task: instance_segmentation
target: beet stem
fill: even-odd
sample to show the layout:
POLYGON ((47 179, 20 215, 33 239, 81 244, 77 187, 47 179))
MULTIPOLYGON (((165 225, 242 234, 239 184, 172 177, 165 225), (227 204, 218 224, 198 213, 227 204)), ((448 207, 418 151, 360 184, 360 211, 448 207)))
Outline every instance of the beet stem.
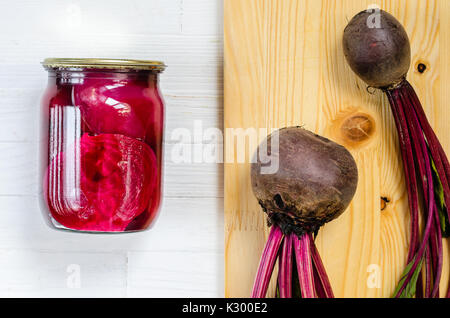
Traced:
POLYGON ((425 252, 425 273, 426 271, 425 278, 425 298, 430 298, 431 294, 431 286, 432 274, 431 263, 430 248, 427 248, 425 252))
MULTIPOLYGON (((408 159, 414 163, 416 158, 418 161, 419 166, 424 162, 420 160, 425 160, 425 166, 427 174, 426 176, 421 176, 421 179, 427 178, 428 180, 432 180, 431 169, 429 158, 413 156, 411 143, 409 134, 410 134, 404 112, 405 100, 400 89, 398 88, 387 92, 393 112, 397 118, 396 122, 400 124, 397 128, 399 132, 400 143, 407 141, 407 151, 408 159)), ((395 297, 400 297, 403 291, 409 283, 418 265, 420 264, 427 245, 431 230, 431 224, 433 220, 433 216, 435 205, 433 205, 434 200, 429 200, 429 204, 428 215, 422 242, 412 261, 413 263, 410 270, 406 275, 406 278, 401 285, 395 297)), ((413 140, 417 150, 426 148, 425 141, 422 134, 422 140, 413 140)), ((428 195, 431 199, 434 195, 433 190, 433 184, 428 189, 428 195)), ((412 134, 412 138, 417 137, 417 135, 412 134)), ((410 171, 405 168, 405 172, 407 173, 410 171)), ((411 180, 413 184, 417 180, 411 180)))
POLYGON ((292 236, 295 234, 290 234, 284 237, 283 246, 281 251, 281 255, 279 259, 279 274, 278 281, 280 296, 280 298, 292 298, 292 254, 293 240, 292 236))
POLYGON ((314 285, 313 268, 311 259, 310 238, 309 234, 303 234, 299 239, 295 234, 294 239, 294 245, 299 281, 301 292, 303 298, 315 298, 316 296, 314 285))
POLYGON ((268 240, 267 240, 260 262, 254 285, 252 292, 252 298, 265 298, 275 263, 277 258, 279 249, 283 238, 283 234, 278 226, 273 225, 271 228, 268 240))
POLYGON ((331 285, 324 266, 321 259, 320 255, 315 245, 314 238, 313 240, 312 234, 307 234, 309 235, 310 243, 311 255, 315 273, 316 273, 315 279, 316 285, 315 283, 317 293, 319 297, 324 298, 334 298, 334 296, 331 285), (321 295, 318 287, 323 290, 323 294, 321 295))
MULTIPOLYGON (((424 194, 425 202, 427 203, 428 209, 425 214, 427 218, 423 238, 419 250, 415 253, 412 265, 395 297, 400 297, 403 291, 409 283, 417 267, 421 261, 428 245, 429 238, 435 236, 435 232, 432 226, 434 220, 437 212, 437 207, 434 198, 434 191, 431 167, 430 159, 428 155, 428 151, 424 136, 421 131, 421 127, 415 112, 411 112, 408 107, 410 101, 407 98, 407 94, 403 94, 403 85, 398 88, 387 92, 394 115, 398 124, 399 137, 402 144, 405 139, 412 138, 414 147, 408 148, 408 158, 414 149, 416 155, 411 158, 419 168, 424 194)), ((426 279, 428 282, 430 273, 426 272, 426 279)), ((408 186, 408 191, 411 189, 408 186)))
POLYGON ((433 179, 432 174, 430 180, 431 168, 431 160, 425 140, 422 128, 422 126, 416 113, 412 106, 412 102, 408 91, 402 90, 401 95, 404 101, 404 108, 407 115, 408 122, 411 128, 413 138, 417 153, 416 157, 418 158, 420 174, 421 174, 422 187, 424 190, 424 198, 425 202, 429 202, 431 200, 435 207, 433 212, 434 222, 430 224, 431 230, 429 245, 430 249, 429 253, 430 259, 425 264, 429 266, 428 270, 430 274, 426 276, 426 281, 431 280, 433 275, 435 280, 434 282, 433 289, 429 294, 425 293, 427 297, 435 297, 439 290, 439 284, 442 273, 442 261, 443 256, 442 249, 442 238, 440 221, 435 199, 433 179), (433 192, 431 196, 426 193, 427 189, 433 192), (419 159, 424 158, 424 162, 419 159))
MULTIPOLYGON (((405 80, 405 88, 407 93, 411 100, 411 105, 417 115, 428 143, 429 148, 436 166, 443 188, 444 192, 445 203, 447 207, 450 207, 450 189, 449 185, 450 175, 450 164, 441 144, 440 143, 430 124, 429 123, 425 113, 418 97, 411 85, 405 80)), ((449 213, 448 209, 446 213, 449 213)))
POLYGON ((313 264, 313 271, 314 287, 318 298, 331 298, 327 296, 325 289, 322 283, 318 272, 316 267, 314 265, 314 261, 313 264))
POLYGON ((411 217, 410 224, 411 231, 410 236, 410 243, 407 260, 409 264, 413 259, 418 247, 419 226, 418 219, 419 212, 418 207, 418 196, 417 191, 416 176, 414 168, 414 161, 412 151, 412 147, 408 131, 408 128, 404 119, 400 118, 399 104, 400 102, 397 96, 393 94, 395 92, 386 91, 389 100, 398 132, 400 148, 401 148, 404 172, 405 176, 411 217))
POLYGON ((423 284, 423 277, 422 272, 419 272, 418 279, 416 285, 416 298, 424 298, 423 289, 424 291, 423 284))

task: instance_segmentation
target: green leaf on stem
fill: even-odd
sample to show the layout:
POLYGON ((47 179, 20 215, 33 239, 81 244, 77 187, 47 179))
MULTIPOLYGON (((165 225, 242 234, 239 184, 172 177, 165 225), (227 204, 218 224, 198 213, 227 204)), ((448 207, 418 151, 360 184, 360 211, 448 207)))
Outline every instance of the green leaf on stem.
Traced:
POLYGON ((443 186, 438 173, 434 162, 430 153, 430 159, 432 168, 433 180, 436 204, 438 211, 439 218, 443 237, 450 237, 450 225, 448 217, 447 207, 445 205, 443 186))
MULTIPOLYGON (((423 256, 419 263, 409 281, 406 286, 403 290, 399 297, 400 298, 413 298, 416 292, 416 287, 418 278, 422 268, 423 258, 423 256)), ((395 297, 406 280, 409 273, 410 272, 415 261, 415 257, 406 267, 396 288, 393 294, 393 297, 395 297)))

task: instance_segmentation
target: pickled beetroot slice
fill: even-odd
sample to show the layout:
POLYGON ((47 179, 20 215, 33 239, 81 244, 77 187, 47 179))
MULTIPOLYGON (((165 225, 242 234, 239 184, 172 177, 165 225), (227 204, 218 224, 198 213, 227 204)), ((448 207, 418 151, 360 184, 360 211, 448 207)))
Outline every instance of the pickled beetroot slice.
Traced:
POLYGON ((79 145, 75 145, 72 150, 59 153, 51 163, 47 173, 48 193, 48 201, 53 217, 64 226, 72 229, 92 231, 123 231, 131 221, 144 211, 150 204, 157 181, 158 174, 156 158, 154 152, 147 144, 125 136, 116 134, 103 134, 95 136, 84 134, 79 140, 79 145))
POLYGON ((94 78, 90 79, 85 79, 83 84, 73 86, 73 103, 80 108, 83 120, 87 127, 89 132, 95 134, 107 133, 116 134, 122 134, 131 137, 145 139, 147 135, 152 134, 154 129, 161 130, 162 119, 159 107, 152 106, 160 102, 156 87, 148 87, 147 81, 129 81, 113 79, 94 78))

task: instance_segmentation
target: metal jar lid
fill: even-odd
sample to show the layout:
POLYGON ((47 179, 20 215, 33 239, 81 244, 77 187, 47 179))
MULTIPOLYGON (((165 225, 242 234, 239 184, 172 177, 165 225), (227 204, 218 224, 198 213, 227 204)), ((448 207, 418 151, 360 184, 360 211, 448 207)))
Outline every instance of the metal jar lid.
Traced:
POLYGON ((135 70, 151 70, 161 72, 167 67, 163 62, 159 61, 143 60, 121 59, 93 58, 46 58, 42 63, 45 69, 49 70, 66 69, 112 69, 110 70, 118 69, 122 70, 126 69, 135 70))

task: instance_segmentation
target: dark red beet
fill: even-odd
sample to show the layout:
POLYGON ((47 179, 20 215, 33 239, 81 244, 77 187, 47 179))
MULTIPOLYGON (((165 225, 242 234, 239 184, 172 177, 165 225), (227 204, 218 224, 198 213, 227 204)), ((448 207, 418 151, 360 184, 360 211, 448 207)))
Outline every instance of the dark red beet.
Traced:
MULTIPOLYGON (((314 232, 321 226, 337 217, 344 212, 354 195, 358 178, 356 164, 350 153, 344 147, 304 129, 296 127, 279 129, 279 170, 274 174, 261 174, 261 162, 253 163, 251 169, 252 185, 254 193, 263 209, 269 216, 273 223, 285 228, 291 226, 297 231, 314 232)), ((271 135, 267 141, 269 153, 271 150, 271 135)))
POLYGON ((137 140, 121 135, 105 134, 94 136, 84 134, 79 141, 79 145, 75 145, 71 150, 65 153, 61 152, 53 160, 50 165, 45 179, 49 206, 51 213, 57 221, 68 228, 89 231, 123 231, 129 223, 147 208, 157 181, 157 165, 155 155, 150 147, 146 144, 137 140))
POLYGON ((353 71, 371 87, 384 88, 398 84, 405 78, 410 66, 411 56, 409 40, 406 32, 402 25, 390 14, 382 10, 378 12, 372 11, 363 11, 358 14, 352 19, 344 30, 343 43, 344 52, 346 59, 353 71), (375 14, 379 14, 380 27, 374 24, 375 20, 372 19, 375 14))
POLYGON ((279 130, 267 137, 267 153, 278 159, 279 167, 275 173, 267 174, 262 170, 263 164, 259 160, 251 166, 251 180, 254 193, 264 211, 268 216, 272 228, 262 256, 251 297, 265 297, 275 262, 279 258, 279 273, 278 284, 280 298, 293 298, 293 264, 297 264, 298 281, 302 297, 306 298, 315 297, 333 298, 332 289, 311 234, 316 231, 324 224, 336 218, 343 213, 349 204, 356 190, 358 176, 356 164, 350 153, 343 147, 325 138, 299 127, 292 127, 279 130), (274 136, 278 136, 278 148, 272 149, 272 143, 277 141, 274 136))

